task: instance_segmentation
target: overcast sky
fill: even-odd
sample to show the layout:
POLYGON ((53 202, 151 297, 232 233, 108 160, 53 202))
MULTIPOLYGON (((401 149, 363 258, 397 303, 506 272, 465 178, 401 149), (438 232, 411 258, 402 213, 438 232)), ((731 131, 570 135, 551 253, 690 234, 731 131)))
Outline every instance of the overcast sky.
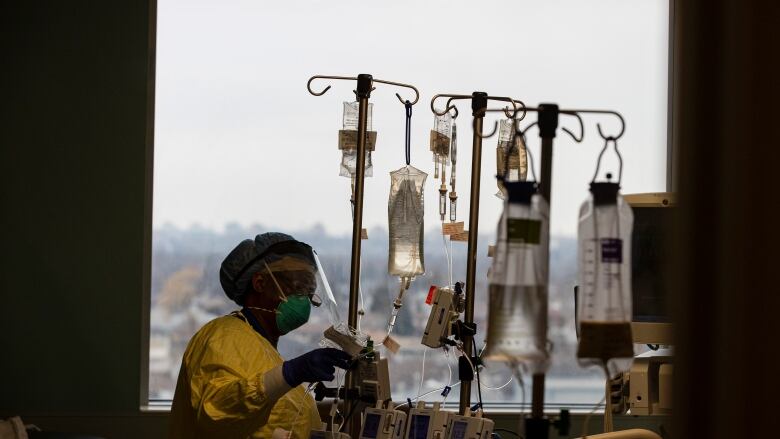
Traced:
MULTIPOLYGON (((428 103, 435 93, 469 93, 475 90, 516 97, 529 105, 554 101, 563 107, 616 109, 626 117, 627 130, 619 145, 624 157, 623 193, 665 190, 666 152, 668 2, 664 0, 480 1, 225 1, 159 0, 158 11, 154 200, 154 225, 222 227, 227 223, 260 224, 291 231, 322 223, 330 233, 350 232, 349 180, 339 176, 338 131, 341 127, 342 101, 353 100, 354 83, 336 82, 326 95, 316 98, 306 91, 306 81, 314 74, 350 76, 368 72, 381 79, 414 84, 422 92, 412 118, 412 164, 430 174, 426 186, 426 227, 438 224, 437 189, 427 140, 434 120, 428 103)), ((552 234, 574 236, 578 214, 603 143, 594 126, 599 119, 610 133, 619 127, 612 119, 587 117, 585 143, 576 144, 560 131, 555 146, 552 217, 552 234)), ((404 109, 393 94, 408 92, 378 83, 370 101, 374 103, 373 124, 378 134, 372 178, 366 180, 364 225, 386 227, 389 172, 404 165, 404 109)), ((481 192, 480 231, 493 231, 501 209, 494 178, 496 137, 484 141, 481 192)), ((459 219, 467 218, 471 151, 470 109, 467 101, 460 105, 458 171, 459 219)), ((532 130, 528 141, 539 166, 537 131, 532 130)), ((615 156, 610 151, 601 169, 617 172, 615 156)), ((562 117, 561 125, 576 129, 576 121, 562 117)))

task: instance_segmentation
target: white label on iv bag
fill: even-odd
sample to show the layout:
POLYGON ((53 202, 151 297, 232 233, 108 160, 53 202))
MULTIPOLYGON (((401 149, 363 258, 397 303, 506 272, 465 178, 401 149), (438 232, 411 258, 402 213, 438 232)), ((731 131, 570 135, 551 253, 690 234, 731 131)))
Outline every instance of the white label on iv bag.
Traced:
POLYGON ((623 302, 620 297, 620 293, 622 278, 621 264, 623 263, 623 240, 616 238, 589 239, 584 245, 584 258, 583 283, 581 287, 583 304, 581 320, 592 320, 619 321, 625 318, 626 311, 623 307, 623 302), (595 305, 602 302, 594 297, 600 291, 605 291, 605 303, 600 306, 595 305))
MULTIPOLYGON (((339 130, 339 150, 357 150, 357 130, 339 130)), ((366 141, 365 145, 366 151, 374 151, 376 142, 377 135, 377 131, 366 131, 366 141)))

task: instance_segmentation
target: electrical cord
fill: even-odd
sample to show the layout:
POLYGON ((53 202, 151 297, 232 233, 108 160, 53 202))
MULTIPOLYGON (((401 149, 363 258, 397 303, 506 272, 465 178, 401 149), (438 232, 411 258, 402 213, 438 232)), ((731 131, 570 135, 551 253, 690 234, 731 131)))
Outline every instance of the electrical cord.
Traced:
POLYGON ((358 400, 354 400, 344 420, 339 429, 339 431, 343 431, 343 429, 351 418, 353 416, 355 409, 359 402, 358 400))
POLYGON ((414 399, 417 400, 420 398, 420 394, 422 393, 422 388, 424 380, 425 369, 426 355, 428 350, 427 346, 423 351, 423 355, 422 362, 420 379, 418 387, 417 397, 414 399))
POLYGON ((509 433, 520 439, 525 439, 524 436, 514 431, 508 429, 498 428, 497 428, 493 430, 495 431, 493 432, 498 431, 509 433))
MULTIPOLYGON (((477 381, 478 397, 480 410, 484 407, 481 392, 481 387, 482 387, 480 379, 479 365, 475 365, 473 364, 469 361, 473 369, 474 369, 477 381)), ((484 348, 481 352, 480 350, 480 356, 482 355, 481 354, 484 350, 484 348)))

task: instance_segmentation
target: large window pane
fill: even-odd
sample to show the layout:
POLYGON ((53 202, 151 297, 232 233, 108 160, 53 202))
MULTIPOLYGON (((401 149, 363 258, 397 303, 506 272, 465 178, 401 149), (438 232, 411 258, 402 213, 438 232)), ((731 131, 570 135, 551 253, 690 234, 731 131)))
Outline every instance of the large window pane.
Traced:
MULTIPOLYGON (((423 92, 412 121, 412 164, 431 174, 426 185, 426 275, 416 280, 406 297, 396 331, 403 349, 390 357, 394 399, 401 400, 457 382, 456 367, 450 381, 447 357, 439 350, 429 350, 421 387, 423 347, 419 342, 429 309, 423 302, 430 284, 444 284, 447 270, 436 205, 438 194, 427 140, 433 117, 427 103, 438 92, 469 93, 475 89, 518 98, 530 105, 548 101, 575 108, 609 108, 621 111, 629 124, 620 144, 624 162, 624 193, 663 191, 666 175, 667 1, 641 0, 430 2, 292 1, 280 2, 159 0, 158 25, 152 300, 150 354, 150 397, 171 399, 181 356, 191 335, 204 323, 237 307, 223 295, 218 280, 219 263, 238 241, 266 231, 285 231, 316 247, 342 306, 348 293, 351 221, 348 180, 338 176, 340 156, 336 146, 343 101, 351 100, 354 83, 337 83, 324 97, 314 98, 305 89, 311 74, 352 75, 365 72, 381 78, 415 84, 423 92)), ((603 387, 599 371, 580 368, 576 362, 572 288, 576 279, 576 213, 585 196, 602 142, 595 129, 596 119, 586 119, 586 140, 578 145, 560 131, 556 140, 551 229, 550 337, 555 349, 546 387, 548 403, 598 403, 603 387)), ((363 328, 381 338, 398 282, 387 274, 387 201, 391 172, 404 164, 404 109, 393 95, 397 90, 379 84, 373 95, 373 125, 378 134, 372 178, 366 181, 364 222, 370 233, 364 244, 362 283, 365 295, 363 328)), ((492 241, 502 202, 495 197, 495 138, 484 141, 477 293, 486 298, 487 247, 492 241)), ((471 153, 470 109, 463 104, 459 124, 459 219, 467 218, 471 153)), ((511 375, 504 365, 492 364, 483 375, 485 400, 519 402, 523 395, 516 382, 494 391, 511 375)), ((283 337, 280 352, 289 357, 314 348, 324 328, 325 315, 314 313, 312 324, 283 337)), ((465 280, 465 243, 453 245, 456 280, 465 280)), ((481 347, 485 326, 485 300, 477 300, 476 314, 480 330, 476 344, 481 347)), ((528 139, 538 167, 538 137, 533 129, 528 139)), ((617 171, 617 160, 609 153, 602 166, 617 171)), ((603 118, 604 130, 617 131, 617 122, 603 118)), ((561 118, 561 125, 577 131, 575 120, 561 118)), ((456 386, 449 400, 457 400, 456 386)), ((428 399, 442 399, 436 391, 428 399)))

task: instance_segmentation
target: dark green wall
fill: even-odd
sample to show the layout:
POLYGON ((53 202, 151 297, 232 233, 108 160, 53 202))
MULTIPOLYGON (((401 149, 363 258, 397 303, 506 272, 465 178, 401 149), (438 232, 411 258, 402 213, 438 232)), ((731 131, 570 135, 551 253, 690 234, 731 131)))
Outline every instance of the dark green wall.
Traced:
POLYGON ((149 43, 154 1, 103 1, 3 2, 0 18, 3 35, 1 149, 2 215, 0 219, 3 259, 0 277, 0 414, 52 415, 66 413, 138 413, 140 403, 143 302, 146 275, 145 238, 148 210, 144 200, 150 188, 146 172, 151 163, 151 126, 153 58, 149 43))

